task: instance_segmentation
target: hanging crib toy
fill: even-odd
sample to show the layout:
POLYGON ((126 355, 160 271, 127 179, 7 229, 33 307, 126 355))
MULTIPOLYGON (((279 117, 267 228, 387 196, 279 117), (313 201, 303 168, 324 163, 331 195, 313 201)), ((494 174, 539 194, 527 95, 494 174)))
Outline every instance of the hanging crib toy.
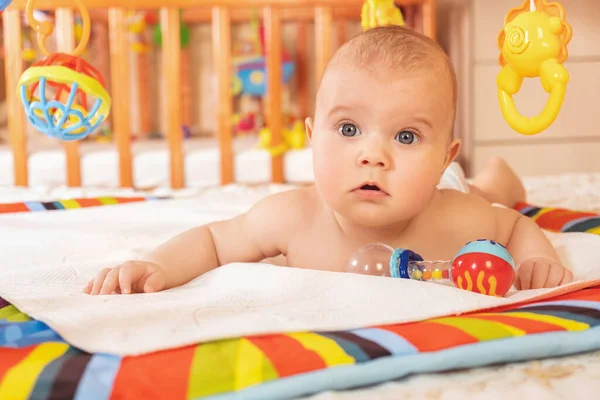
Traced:
POLYGON ((53 25, 46 21, 38 21, 33 17, 35 0, 28 0, 25 12, 30 25, 37 33, 37 41, 40 51, 47 57, 36 62, 21 75, 18 88, 27 118, 37 130, 51 137, 67 141, 72 141, 82 139, 94 132, 107 117, 111 107, 111 98, 106 90, 104 81, 100 73, 80 57, 88 42, 90 35, 90 15, 81 0, 75 0, 82 16, 82 32, 80 44, 70 54, 62 53, 50 53, 46 46, 46 41, 53 31, 53 25), (95 98, 92 107, 87 106, 95 98))
POLYGON ((505 19, 505 25, 498 37, 498 46, 500 50, 499 63, 503 68, 497 77, 498 95, 500 106, 503 116, 511 128, 524 135, 534 135, 547 129, 555 120, 559 113, 563 103, 570 74, 562 64, 568 59, 567 45, 572 38, 572 28, 567 22, 563 6, 557 2, 548 3, 547 0, 525 0, 522 6, 510 10, 505 19), (530 118, 520 115, 513 101, 513 95, 517 94, 525 77, 531 78, 540 77, 543 89, 550 94, 546 104, 540 115, 530 118))

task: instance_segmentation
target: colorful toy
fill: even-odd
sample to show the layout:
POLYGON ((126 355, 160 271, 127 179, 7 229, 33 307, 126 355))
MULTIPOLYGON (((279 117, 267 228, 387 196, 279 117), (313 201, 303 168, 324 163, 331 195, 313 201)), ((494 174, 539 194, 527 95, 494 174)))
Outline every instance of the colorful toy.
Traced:
POLYGON ((370 244, 360 249, 351 259, 348 265, 349 272, 371 275, 427 281, 431 281, 454 286, 461 289, 483 294, 502 297, 508 292, 514 283, 515 275, 515 265, 512 257, 505 247, 498 243, 490 240, 482 239, 468 243, 457 253, 452 261, 426 261, 419 255, 409 250, 395 249, 380 243, 370 244))
POLYGON ((272 137, 270 129, 266 127, 260 130, 258 148, 268 150, 273 158, 279 156, 290 150, 297 150, 305 147, 306 139, 304 124, 300 121, 296 121, 290 129, 285 128, 283 131, 283 142, 277 146, 272 146, 271 143, 272 137))
MULTIPOLYGON (((267 90, 266 85, 267 78, 266 69, 264 26, 259 22, 257 17, 252 19, 252 25, 254 32, 254 36, 251 40, 240 43, 236 43, 234 47, 234 53, 233 64, 236 72, 232 80, 232 90, 234 96, 245 94, 255 96, 265 96, 267 90)), ((295 69, 295 64, 289 54, 284 49, 282 52, 282 78, 284 84, 288 83, 295 69)))
POLYGON ((400 9, 395 4, 394 0, 366 0, 362 7, 361 14, 361 26, 364 31, 380 26, 396 25, 401 26, 405 25, 404 17, 400 9))
POLYGON ((127 21, 128 31, 130 35, 131 43, 131 49, 135 52, 139 54, 148 52, 150 48, 144 37, 144 33, 146 29, 146 24, 145 13, 129 11, 127 21))
POLYGON ((567 45, 572 38, 572 29, 565 19, 565 10, 559 2, 549 3, 545 0, 525 0, 522 6, 510 10, 505 19, 505 25, 498 37, 498 46, 500 50, 499 63, 503 67, 497 78, 499 103, 503 116, 511 128, 524 135, 532 135, 542 132, 554 122, 559 113, 563 103, 570 74, 562 64, 568 57, 567 45), (520 90, 524 77, 532 78, 540 77, 543 89, 550 94, 549 98, 541 114, 532 118, 523 117, 517 110, 512 97, 520 90))
POLYGON ((0 0, 0 16, 4 10, 12 3, 12 0, 0 0))
POLYGON ((103 78, 97 70, 79 57, 83 52, 90 37, 90 16, 82 1, 75 0, 80 11, 82 22, 82 39, 76 49, 70 54, 60 53, 50 54, 45 43, 53 31, 53 24, 47 21, 38 21, 33 16, 35 0, 27 0, 26 13, 29 24, 37 33, 38 46, 46 58, 36 62, 21 75, 18 84, 20 94, 27 118, 37 130, 51 137, 67 141, 79 140, 94 132, 107 117, 111 106, 111 99, 104 86, 103 78), (89 97, 97 98, 91 109, 87 109, 89 97))

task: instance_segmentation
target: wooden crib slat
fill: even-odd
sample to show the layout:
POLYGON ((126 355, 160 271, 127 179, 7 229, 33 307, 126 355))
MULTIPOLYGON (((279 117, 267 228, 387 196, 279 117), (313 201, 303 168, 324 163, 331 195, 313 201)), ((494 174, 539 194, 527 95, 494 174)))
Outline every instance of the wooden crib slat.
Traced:
MULTIPOLYGON (((282 131, 283 127, 282 120, 281 106, 282 98, 282 36, 281 13, 280 9, 273 7, 268 7, 264 9, 266 55, 267 81, 268 127, 271 132, 271 147, 279 147, 283 143, 282 131)), ((284 173, 283 154, 280 155, 271 157, 272 178, 271 179, 273 183, 284 183, 284 173)))
POLYGON ((422 5, 423 27, 423 33, 427 36, 435 40, 437 34, 436 27, 437 23, 436 18, 436 0, 428 0, 422 5))
POLYGON ((220 151, 221 181, 223 185, 232 183, 234 180, 234 156, 232 134, 232 120, 233 110, 232 87, 232 74, 231 14, 229 9, 222 7, 213 7, 212 31, 214 70, 217 76, 218 84, 216 113, 217 121, 217 133, 220 151))
POLYGON ((309 81, 308 67, 310 60, 308 49, 308 37, 307 33, 308 29, 308 23, 305 21, 298 22, 296 57, 297 59, 297 94, 299 109, 299 116, 302 120, 309 116, 309 84, 307 84, 309 81))
POLYGON ((113 130, 119 158, 119 181, 120 187, 133 187, 133 178, 131 148, 131 139, 130 104, 131 100, 130 87, 129 45, 126 18, 126 10, 122 8, 110 8, 109 13, 109 18, 111 82, 113 125, 113 130))
POLYGON ((318 86, 331 56, 332 36, 332 24, 333 16, 331 7, 317 7, 315 10, 315 43, 316 51, 316 84, 318 86))
POLYGON ((167 136, 170 152, 171 178, 171 184, 172 188, 177 189, 183 188, 185 184, 184 177, 183 146, 183 139, 181 113, 181 55, 180 32, 180 19, 179 10, 175 8, 162 8, 160 12, 160 20, 162 32, 162 50, 163 76, 165 80, 165 86, 166 96, 165 100, 167 107, 167 136))
POLYGON ((13 156, 14 176, 14 185, 19 186, 28 186, 27 141, 25 123, 25 113, 20 98, 17 87, 19 79, 23 71, 21 31, 21 24, 19 11, 13 10, 6 10, 2 16, 3 20, 5 71, 6 93, 9 138, 13 156))
POLYGON ((338 48, 342 46, 347 40, 347 19, 345 18, 339 18, 337 22, 337 44, 338 48))
MULTIPOLYGON (((70 53, 75 48, 74 25, 74 17, 72 9, 68 8, 60 8, 56 10, 56 36, 57 50, 60 52, 70 53)), ((71 142, 64 142, 64 146, 66 159, 66 172, 67 186, 72 187, 77 187, 81 186, 81 167, 79 143, 76 140, 71 142)), ((65 92, 63 101, 69 96, 65 92)))

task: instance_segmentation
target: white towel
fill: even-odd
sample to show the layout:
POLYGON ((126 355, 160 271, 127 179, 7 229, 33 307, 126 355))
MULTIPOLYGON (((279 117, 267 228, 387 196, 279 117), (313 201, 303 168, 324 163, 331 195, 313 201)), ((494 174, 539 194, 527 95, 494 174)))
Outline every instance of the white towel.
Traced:
POLYGON ((86 351, 133 355, 177 347, 215 339, 255 334, 294 331, 347 329, 378 324, 405 322, 487 308, 550 295, 597 283, 600 278, 600 236, 585 234, 549 234, 566 264, 572 267, 579 282, 559 289, 512 292, 506 299, 484 296, 436 284, 387 278, 277 267, 264 264, 233 264, 219 268, 181 287, 155 294, 98 296, 84 295, 81 288, 101 269, 141 255, 169 237, 193 226, 232 216, 246 210, 257 198, 238 198, 238 193, 225 193, 221 196, 206 195, 195 199, 142 203, 62 212, 58 211, 0 216, 0 295, 31 316, 48 324, 73 345, 86 351))

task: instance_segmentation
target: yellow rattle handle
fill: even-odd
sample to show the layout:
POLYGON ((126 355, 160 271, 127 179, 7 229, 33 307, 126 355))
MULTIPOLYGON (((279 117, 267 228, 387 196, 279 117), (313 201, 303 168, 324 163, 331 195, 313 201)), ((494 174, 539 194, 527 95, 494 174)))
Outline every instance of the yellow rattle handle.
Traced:
POLYGON ((501 111, 509 126, 516 131, 524 135, 533 135, 542 132, 552 125, 559 113, 563 104, 566 92, 566 87, 569 80, 569 74, 566 68, 552 59, 542 63, 541 68, 540 77, 544 90, 550 94, 545 106, 541 113, 537 116, 531 118, 522 116, 517 109, 513 99, 513 95, 518 92, 524 77, 518 75, 509 65, 506 65, 498 76, 497 80, 498 86, 498 95, 501 111))
MULTIPOLYGON (((35 19, 33 14, 35 9, 34 5, 36 0, 28 0, 26 6, 25 11, 27 19, 30 25, 37 33, 37 42, 41 52, 46 56, 51 55, 46 46, 46 40, 53 32, 53 25, 47 21, 39 21, 35 19)), ((87 9, 81 0, 74 0, 80 12, 82 19, 82 33, 80 43, 70 54, 78 58, 83 53, 88 43, 91 30, 90 17, 87 9)))

